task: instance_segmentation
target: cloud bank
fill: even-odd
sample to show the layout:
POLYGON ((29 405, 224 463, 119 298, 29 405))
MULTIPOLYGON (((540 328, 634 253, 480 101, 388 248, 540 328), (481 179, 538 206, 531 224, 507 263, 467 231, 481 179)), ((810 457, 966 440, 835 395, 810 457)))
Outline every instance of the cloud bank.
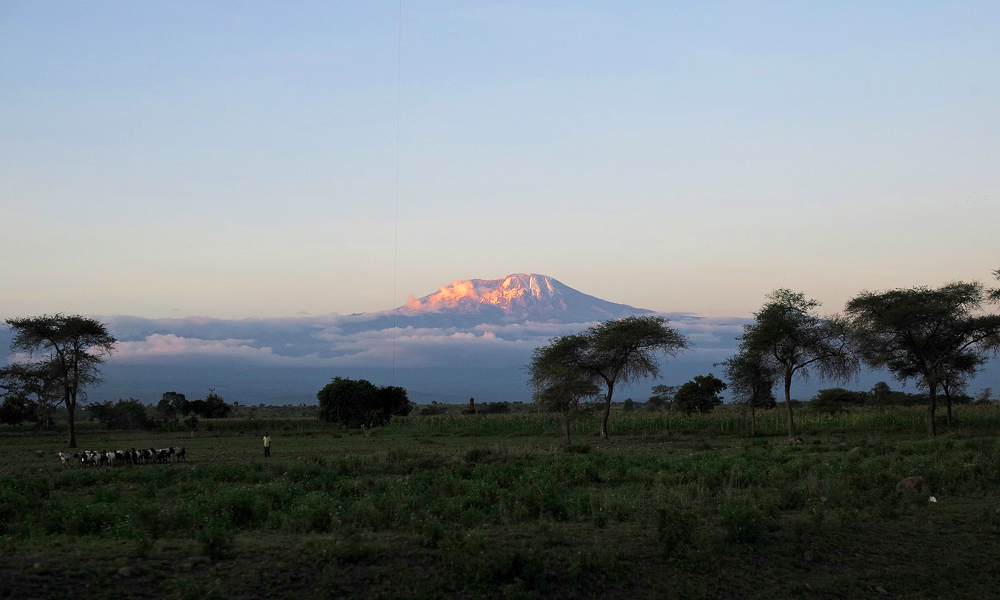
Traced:
MULTIPOLYGON (((402 385, 416 402, 463 402, 473 396, 479 401, 530 401, 526 370, 533 350, 557 336, 581 332, 593 323, 527 322, 495 323, 431 314, 406 316, 390 312, 343 316, 228 320, 197 317, 178 319, 151 319, 123 316, 98 317, 120 341, 103 369, 105 383, 90 390, 91 401, 132 397, 154 403, 165 391, 178 391, 192 398, 204 397, 212 387, 228 400, 244 403, 315 403, 315 393, 334 377, 364 378, 380 385, 402 385)), ((616 398, 646 399, 655 384, 678 385, 699 374, 722 371, 715 365, 735 352, 742 327, 749 319, 700 317, 687 314, 663 314, 693 344, 690 350, 662 361, 660 379, 650 379, 616 390, 616 398)), ((868 389, 879 380, 893 382, 889 374, 866 372, 850 382, 797 381, 792 385, 795 398, 808 399, 818 389, 840 385, 854 389, 868 389)), ((995 385, 998 370, 995 360, 969 389, 995 385)), ((0 342, 9 347, 9 331, 0 330, 0 342)))
MULTIPOLYGON (((374 383, 403 385, 415 400, 463 401, 471 396, 483 401, 531 401, 525 370, 533 350, 554 337, 582 331, 593 323, 545 322, 484 323, 475 318, 438 314, 406 315, 386 312, 344 316, 227 320, 196 317, 181 319, 150 319, 122 316, 101 317, 119 341, 115 354, 108 360, 106 382, 98 394, 156 397, 163 392, 186 389, 197 396, 207 384, 246 403, 281 400, 290 402, 313 401, 319 388, 334 376, 370 378, 374 383), (159 386, 167 385, 171 390, 149 387, 150 373, 159 386), (268 373, 276 385, 260 376, 268 373), (171 384, 169 373, 177 379, 171 384)), ((695 348, 663 363, 663 375, 667 382, 681 383, 683 377, 711 370, 714 363, 731 353, 743 319, 714 319, 675 314, 667 315, 672 325, 691 340, 695 348)), ((658 382, 647 381, 646 388, 658 382)))

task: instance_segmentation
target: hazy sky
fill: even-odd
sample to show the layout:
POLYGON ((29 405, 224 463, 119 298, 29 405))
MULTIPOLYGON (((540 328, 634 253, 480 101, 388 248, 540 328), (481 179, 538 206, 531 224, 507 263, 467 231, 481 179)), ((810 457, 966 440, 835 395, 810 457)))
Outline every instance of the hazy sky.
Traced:
POLYGON ((57 2, 0 0, 0 317, 60 312, 100 315, 270 317, 386 310, 457 279, 498 278, 514 272, 540 272, 602 299, 655 310, 741 316, 760 308, 766 293, 781 286, 805 292, 833 313, 859 291, 990 278, 1000 263, 1000 2, 431 2, 57 2))

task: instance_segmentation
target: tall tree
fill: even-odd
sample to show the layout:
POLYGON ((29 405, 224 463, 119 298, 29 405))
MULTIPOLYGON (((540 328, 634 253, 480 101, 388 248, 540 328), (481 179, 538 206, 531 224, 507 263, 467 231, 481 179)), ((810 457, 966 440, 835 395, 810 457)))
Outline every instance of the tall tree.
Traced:
POLYGON ((848 302, 846 308, 854 338, 865 362, 875 368, 887 368, 900 382, 913 379, 928 392, 928 435, 936 436, 936 404, 938 390, 975 372, 986 361, 986 354, 1000 346, 1000 315, 982 313, 983 307, 994 295, 977 282, 956 282, 934 289, 925 286, 881 292, 864 292, 848 302))
MULTIPOLYGON (((673 356, 690 346, 687 339, 668 325, 665 318, 658 316, 634 316, 601 322, 572 337, 576 350, 563 356, 564 361, 603 383, 605 387, 605 405, 600 428, 600 436, 605 440, 608 436, 608 422, 613 394, 617 384, 631 382, 649 376, 657 376, 659 372, 657 357, 661 353, 673 356)), ((551 343, 558 343, 563 338, 557 338, 551 343)))
POLYGON ((534 349, 531 360, 526 369, 529 379, 533 400, 542 410, 563 413, 567 440, 570 444, 570 423, 573 413, 578 410, 579 400, 588 395, 597 395, 599 391, 593 374, 583 370, 580 366, 587 342, 584 335, 567 335, 550 339, 549 343, 534 349))
POLYGON ((776 399, 773 392, 776 382, 777 374, 765 355, 742 350, 721 363, 724 368, 725 377, 729 380, 729 388, 735 402, 743 405, 749 408, 751 416, 751 425, 750 432, 751 436, 756 435, 756 408, 768 409, 776 407, 776 399))
POLYGON ((568 444, 571 443, 571 419, 578 410, 580 399, 596 396, 599 392, 595 375, 584 370, 580 366, 582 354, 586 349, 587 341, 585 337, 580 335, 570 335, 554 339, 548 345, 534 349, 531 363, 528 368, 535 402, 550 411, 563 413, 568 444))
POLYGON ((814 314, 819 305, 817 301, 805 298, 804 294, 786 289, 779 289, 768 295, 766 304, 756 313, 753 323, 745 324, 739 351, 764 357, 771 368, 783 381, 789 439, 795 436, 790 387, 795 376, 806 377, 814 370, 824 379, 845 379, 858 370, 858 360, 849 345, 846 323, 840 319, 822 317, 814 314))
POLYGON ((68 414, 68 447, 76 447, 75 426, 75 412, 78 398, 86 386, 100 381, 99 365, 113 352, 116 340, 107 330, 105 325, 95 320, 77 315, 56 314, 24 318, 12 318, 5 321, 15 334, 10 346, 13 352, 26 352, 32 361, 28 364, 42 368, 48 373, 49 381, 59 389, 68 414))
POLYGON ((606 440, 608 436, 608 422, 614 389, 618 383, 628 383, 647 377, 657 377, 659 373, 658 354, 674 356, 681 351, 690 347, 689 340, 667 324, 667 319, 659 316, 633 316, 599 323, 589 328, 586 334, 590 341, 589 350, 582 366, 602 379, 605 385, 605 407, 601 422, 600 437, 606 440))

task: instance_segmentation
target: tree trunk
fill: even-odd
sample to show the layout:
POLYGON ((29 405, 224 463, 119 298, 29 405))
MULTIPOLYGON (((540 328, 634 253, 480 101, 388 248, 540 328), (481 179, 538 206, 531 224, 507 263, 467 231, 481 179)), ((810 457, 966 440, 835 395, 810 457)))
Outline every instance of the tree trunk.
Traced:
POLYGON ((952 426, 952 400, 950 395, 949 386, 944 386, 943 390, 945 394, 947 411, 947 424, 949 428, 952 426))
POLYGON ((76 405, 74 400, 67 399, 66 405, 67 409, 68 427, 68 444, 70 448, 76 448, 77 446, 75 434, 75 421, 74 417, 75 407, 76 405))
POLYGON ((571 446, 571 435, 570 416, 567 411, 565 418, 565 426, 567 437, 567 444, 571 446))
POLYGON ((750 433, 751 437, 755 437, 756 433, 756 425, 755 406, 752 400, 750 405, 751 411, 751 428, 750 433))
POLYGON ((610 412, 612 395, 613 393, 613 384, 608 383, 608 391, 606 397, 606 403, 600 428, 600 439, 608 439, 608 425, 607 427, 610 412))
POLYGON ((790 392, 792 376, 792 372, 786 372, 784 382, 784 387, 786 407, 788 431, 788 436, 790 440, 795 438, 795 432, 793 418, 793 414, 791 402, 790 392))
POLYGON ((936 437, 936 424, 935 420, 936 406, 936 385, 928 385, 929 395, 928 434, 932 437, 936 437))
POLYGON ((69 435, 69 448, 76 448, 76 429, 73 417, 73 413, 76 412, 76 398, 72 390, 67 389, 65 398, 67 426, 66 429, 69 435))

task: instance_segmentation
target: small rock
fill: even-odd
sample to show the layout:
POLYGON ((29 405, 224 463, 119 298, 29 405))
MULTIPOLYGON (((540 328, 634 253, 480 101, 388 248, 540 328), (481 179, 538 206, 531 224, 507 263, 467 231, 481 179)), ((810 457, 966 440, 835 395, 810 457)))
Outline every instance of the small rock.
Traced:
POLYGON ((117 574, 123 577, 129 578, 135 575, 135 569, 130 566, 126 566, 118 569, 117 574))
POLYGON ((881 595, 888 595, 888 591, 884 588, 881 586, 877 586, 874 588, 877 593, 881 595))
POLYGON ((932 496, 929 497, 929 502, 932 503, 936 503, 937 501, 936 497, 932 496))

